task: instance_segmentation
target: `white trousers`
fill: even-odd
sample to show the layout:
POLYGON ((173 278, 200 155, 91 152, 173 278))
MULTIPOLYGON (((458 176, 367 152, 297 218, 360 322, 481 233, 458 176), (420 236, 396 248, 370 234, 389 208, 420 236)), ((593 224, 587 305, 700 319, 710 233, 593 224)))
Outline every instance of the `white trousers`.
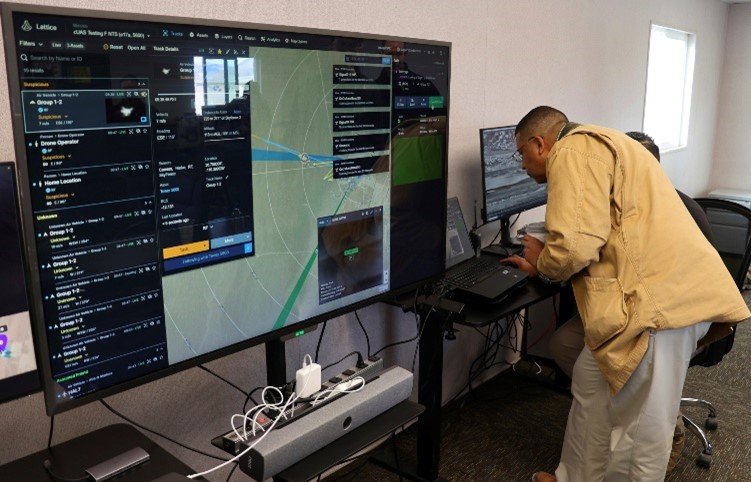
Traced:
POLYGON ((648 349, 639 365, 626 384, 617 395, 612 396, 607 383, 599 370, 589 349, 585 347, 574 365, 572 384, 573 400, 567 423, 560 463, 555 473, 558 482, 636 481, 640 482, 663 481, 670 453, 675 424, 688 365, 698 342, 708 331, 710 323, 706 322, 680 329, 657 331, 650 334, 648 349))

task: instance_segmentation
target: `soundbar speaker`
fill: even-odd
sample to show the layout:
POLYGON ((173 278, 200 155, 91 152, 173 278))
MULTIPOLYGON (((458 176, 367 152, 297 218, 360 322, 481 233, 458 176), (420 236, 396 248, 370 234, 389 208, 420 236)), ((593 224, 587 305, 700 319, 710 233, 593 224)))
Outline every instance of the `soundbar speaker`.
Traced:
POLYGON ((395 366, 384 371, 365 385, 363 389, 357 392, 347 394, 307 414, 300 419, 272 431, 252 449, 240 458, 239 466, 242 471, 256 480, 261 481, 271 477, 337 439, 349 431, 354 429, 401 402, 409 398, 412 390, 413 374, 401 367, 395 366))

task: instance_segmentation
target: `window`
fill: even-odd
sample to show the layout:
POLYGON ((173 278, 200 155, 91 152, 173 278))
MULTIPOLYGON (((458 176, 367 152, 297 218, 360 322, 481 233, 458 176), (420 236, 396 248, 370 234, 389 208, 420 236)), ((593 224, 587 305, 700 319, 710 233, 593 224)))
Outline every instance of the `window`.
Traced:
POLYGON ((643 126, 644 132, 652 136, 662 151, 684 147, 687 143, 694 67, 695 47, 695 35, 681 31, 652 24, 650 38, 646 93, 643 126))
POLYGON ((250 83, 255 80, 255 58, 214 58, 194 57, 193 61, 195 100, 196 115, 201 115, 203 106, 208 105, 223 105, 237 98, 249 95, 250 83))

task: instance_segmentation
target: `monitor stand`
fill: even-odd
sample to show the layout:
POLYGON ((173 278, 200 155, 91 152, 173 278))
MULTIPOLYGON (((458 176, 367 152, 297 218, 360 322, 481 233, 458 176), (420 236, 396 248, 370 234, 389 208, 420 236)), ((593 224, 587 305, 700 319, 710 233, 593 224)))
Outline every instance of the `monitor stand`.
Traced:
POLYGON ((508 257, 516 254, 520 254, 522 250, 522 246, 518 244, 513 244, 510 234, 510 221, 508 217, 504 217, 499 221, 501 222, 500 239, 499 243, 490 245, 482 249, 482 254, 501 257, 508 257))
MULTIPOLYGON (((106 462, 105 469, 110 467, 109 462, 115 462, 111 467, 126 467, 130 462, 117 459, 131 450, 139 448, 148 454, 148 459, 121 472, 117 477, 118 482, 154 480, 171 473, 182 474, 183 477, 194 472, 193 470, 129 424, 113 424, 61 443, 9 463, 0 467, 0 477, 4 480, 16 480, 55 481, 45 468, 45 464, 49 463, 55 475, 61 478, 77 480, 88 475, 86 470, 106 462)), ((106 480, 101 477, 97 479, 88 478, 83 480, 106 480)))

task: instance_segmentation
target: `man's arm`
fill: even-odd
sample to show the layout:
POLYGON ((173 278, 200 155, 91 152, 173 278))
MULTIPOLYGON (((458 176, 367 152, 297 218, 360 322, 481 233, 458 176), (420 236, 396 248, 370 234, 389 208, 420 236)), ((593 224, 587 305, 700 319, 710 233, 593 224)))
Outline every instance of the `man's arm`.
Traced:
POLYGON ((610 202, 614 165, 613 161, 566 147, 562 147, 548 161, 548 202, 546 214, 546 225, 548 236, 545 245, 536 261, 536 267, 540 274, 552 280, 564 281, 599 259, 599 251, 606 242, 611 231, 610 202))

